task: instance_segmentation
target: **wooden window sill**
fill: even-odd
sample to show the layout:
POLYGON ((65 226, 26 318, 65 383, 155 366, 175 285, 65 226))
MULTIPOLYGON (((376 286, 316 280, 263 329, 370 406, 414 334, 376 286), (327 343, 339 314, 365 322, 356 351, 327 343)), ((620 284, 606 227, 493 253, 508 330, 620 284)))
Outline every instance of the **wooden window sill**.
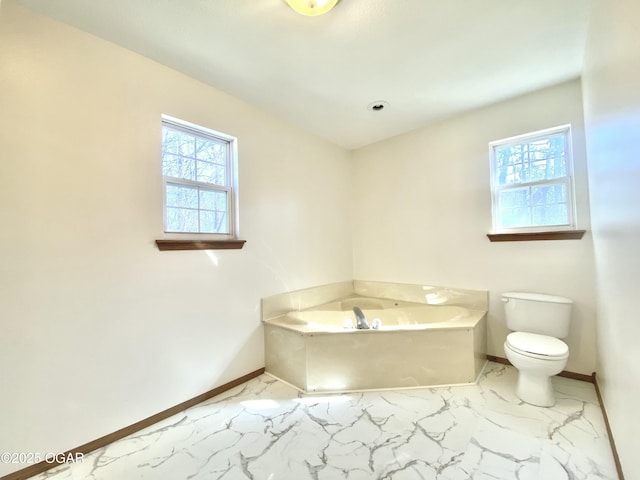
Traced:
POLYGON ((572 230, 570 231, 554 231, 546 232, 524 233, 487 234, 487 236, 491 242, 522 241, 551 240, 560 240, 581 239, 586 231, 587 230, 572 230))
POLYGON ((234 249, 242 249, 247 240, 156 240, 156 245, 160 251, 194 250, 234 249))

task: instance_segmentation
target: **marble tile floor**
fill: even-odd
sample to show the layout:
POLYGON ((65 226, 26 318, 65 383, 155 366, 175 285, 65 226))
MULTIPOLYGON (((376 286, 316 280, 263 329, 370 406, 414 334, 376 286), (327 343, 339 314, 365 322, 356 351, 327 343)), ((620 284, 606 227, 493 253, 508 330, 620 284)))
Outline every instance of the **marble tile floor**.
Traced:
POLYGON ((281 480, 412 480, 417 479, 458 480, 573 480, 618 479, 594 385, 561 377, 553 378, 558 401, 553 408, 540 408, 523 403, 514 395, 517 373, 512 367, 489 362, 476 385, 355 393, 324 396, 308 396, 267 375, 263 375, 210 400, 85 456, 84 462, 61 466, 32 478, 39 480, 89 479, 94 480, 160 479, 281 480))

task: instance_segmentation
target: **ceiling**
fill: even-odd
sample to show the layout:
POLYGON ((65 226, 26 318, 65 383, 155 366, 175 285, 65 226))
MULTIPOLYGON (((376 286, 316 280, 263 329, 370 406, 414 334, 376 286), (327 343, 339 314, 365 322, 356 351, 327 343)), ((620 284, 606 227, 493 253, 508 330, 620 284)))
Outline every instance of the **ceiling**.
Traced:
POLYGON ((244 100, 343 147, 353 149, 411 130, 446 117, 577 77, 581 74, 590 0, 341 0, 333 11, 318 17, 301 17, 280 0, 14 0, 19 3, 153 59, 244 100), (383 110, 371 111, 366 107, 377 100, 389 102, 383 110))

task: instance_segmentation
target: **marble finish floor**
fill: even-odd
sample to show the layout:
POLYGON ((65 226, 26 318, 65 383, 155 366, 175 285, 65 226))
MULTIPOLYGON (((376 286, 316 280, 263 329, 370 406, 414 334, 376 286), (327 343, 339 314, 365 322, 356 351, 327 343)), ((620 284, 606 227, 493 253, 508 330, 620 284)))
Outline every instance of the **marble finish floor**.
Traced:
POLYGON ((417 479, 458 480, 567 480, 618 479, 594 385, 561 377, 553 378, 558 401, 553 408, 535 407, 522 402, 514 395, 517 373, 512 367, 489 362, 477 385, 357 393, 323 396, 306 396, 272 377, 264 375, 148 428, 87 455, 82 463, 61 466, 32 478, 39 480, 89 479, 94 480, 158 479, 283 480, 410 480, 417 479))

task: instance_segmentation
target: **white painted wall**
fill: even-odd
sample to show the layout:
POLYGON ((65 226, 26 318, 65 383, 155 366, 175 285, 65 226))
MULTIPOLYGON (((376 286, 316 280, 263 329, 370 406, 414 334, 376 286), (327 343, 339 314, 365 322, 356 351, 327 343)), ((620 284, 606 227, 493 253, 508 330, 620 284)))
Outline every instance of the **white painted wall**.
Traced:
MULTIPOLYGON (((567 295, 576 301, 569 370, 588 374, 595 368, 596 312, 592 237, 586 192, 579 197, 579 224, 590 231, 582 241, 490 243, 485 235, 491 228, 488 141, 565 123, 573 123, 578 186, 587 184, 580 84, 574 81, 457 117, 353 152, 353 172, 348 153, 280 121, 228 95, 132 53, 4 1, 0 9, 0 323, 0 451, 60 451, 92 440, 263 366, 262 335, 258 313, 259 297, 353 278, 486 289, 490 290, 489 353, 501 356, 506 332, 498 295, 505 290, 519 289, 567 295), (191 252, 157 252, 153 240, 162 237, 162 188, 159 168, 160 115, 164 113, 239 137, 241 236, 249 241, 243 251, 191 252), (352 192, 353 242, 348 207, 352 192)), ((584 82, 595 251, 598 277, 598 376, 628 479, 640 475, 633 456, 638 415, 633 399, 639 395, 640 329, 632 299, 640 280, 638 189, 640 146, 640 61, 636 45, 640 7, 635 0, 594 2, 584 82)), ((0 476, 22 466, 0 465, 0 476)))
POLYGON ((466 114, 360 149, 354 153, 354 278, 361 279, 450 286, 490 290, 490 312, 488 326, 488 349, 490 354, 504 357, 503 344, 508 331, 504 323, 500 293, 510 290, 542 292, 570 297, 575 301, 573 322, 568 342, 571 353, 567 370, 590 375, 595 369, 594 337, 595 307, 593 252, 590 233, 580 240, 490 243, 486 235, 492 229, 488 147, 490 141, 569 123, 573 124, 573 143, 575 162, 579 228, 590 229, 581 91, 580 82, 576 80, 466 114))
POLYGON ((626 479, 640 478, 640 462, 638 458, 640 415, 637 405, 640 394, 640 319, 637 302, 640 285, 640 87, 640 3, 636 0, 607 0, 592 3, 592 7, 583 80, 594 247, 598 283, 597 347, 598 355, 597 376, 626 479))
MULTIPOLYGON (((0 10, 0 278, 0 452, 59 452, 95 439, 264 366, 263 339, 258 300, 263 296, 352 278, 349 212, 351 169, 348 152, 301 131, 219 91, 130 52, 5 1, 0 10), (243 251, 158 252, 153 241, 162 237, 162 190, 160 165, 161 117, 163 113, 236 136, 239 140, 240 209, 241 237, 248 241, 243 251)), ((0 476, 23 466, 0 464, 0 476)))

